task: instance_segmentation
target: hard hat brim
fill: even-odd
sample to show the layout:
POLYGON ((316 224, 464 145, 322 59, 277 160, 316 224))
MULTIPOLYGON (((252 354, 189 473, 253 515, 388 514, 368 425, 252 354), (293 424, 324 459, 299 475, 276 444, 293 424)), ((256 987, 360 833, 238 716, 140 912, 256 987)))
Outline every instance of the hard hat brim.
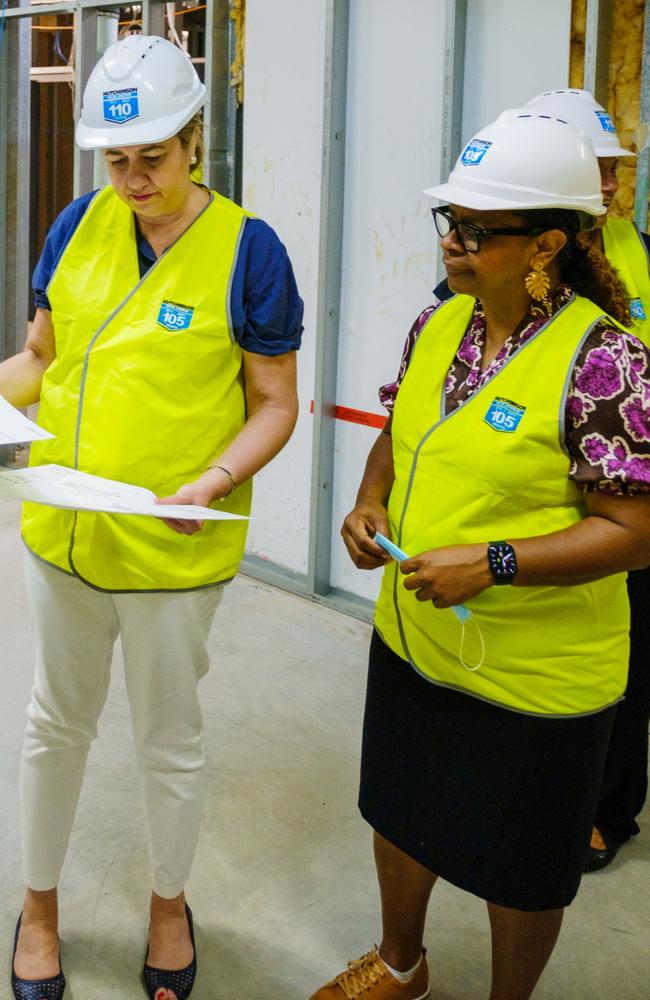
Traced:
POLYGON ((144 123, 136 121, 126 124, 114 124, 107 122, 104 127, 98 128, 87 127, 81 120, 77 124, 75 132, 75 140, 80 149, 91 150, 138 145, 146 145, 165 141, 178 133, 183 127, 203 105, 206 99, 206 85, 202 85, 190 107, 175 115, 144 123))
POLYGON ((613 157, 617 158, 624 157, 636 157, 638 153, 624 149, 621 145, 610 146, 600 145, 594 141, 593 144, 595 155, 599 158, 606 158, 613 157))
POLYGON ((598 218, 607 212, 604 206, 585 201, 579 204, 574 201, 569 205, 565 199, 559 198, 555 199, 540 192, 539 198, 535 198, 529 189, 522 189, 521 201, 510 197, 500 197, 472 189, 467 186, 448 182, 424 190, 424 194, 446 203, 480 211, 523 211, 535 209, 561 208, 585 212, 598 218))

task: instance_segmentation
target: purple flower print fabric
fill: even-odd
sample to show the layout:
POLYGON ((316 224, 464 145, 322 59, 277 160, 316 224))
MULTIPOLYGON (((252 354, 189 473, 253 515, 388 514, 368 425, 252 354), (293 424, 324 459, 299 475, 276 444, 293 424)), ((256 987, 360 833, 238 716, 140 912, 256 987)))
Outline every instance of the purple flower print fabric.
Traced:
MULTIPOLYGON (((583 491, 595 490, 616 495, 650 493, 650 352, 634 335, 625 333, 604 320, 596 324, 585 341, 574 366, 565 408, 565 439, 570 458, 569 478, 583 491)), ((548 319, 547 313, 536 305, 485 370, 480 370, 485 340, 485 319, 481 306, 477 300, 471 320, 448 373, 445 385, 446 412, 450 413, 497 372, 519 347, 526 343, 548 319)), ((381 387, 379 393, 380 402, 391 412, 418 336, 437 305, 432 305, 422 312, 412 327, 406 341, 396 381, 381 387)), ((572 290, 564 284, 556 290, 552 302, 553 313, 569 302, 572 290)))

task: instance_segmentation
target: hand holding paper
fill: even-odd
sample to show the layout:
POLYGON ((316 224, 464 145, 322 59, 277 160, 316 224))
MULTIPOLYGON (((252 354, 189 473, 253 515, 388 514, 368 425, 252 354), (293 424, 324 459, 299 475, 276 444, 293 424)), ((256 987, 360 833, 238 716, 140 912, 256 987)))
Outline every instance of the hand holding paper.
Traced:
POLYGON ((155 495, 148 489, 107 479, 53 464, 24 469, 0 471, 0 496, 29 501, 66 509, 124 514, 146 515, 160 518, 198 521, 213 520, 246 519, 240 515, 196 505, 157 505, 155 495))

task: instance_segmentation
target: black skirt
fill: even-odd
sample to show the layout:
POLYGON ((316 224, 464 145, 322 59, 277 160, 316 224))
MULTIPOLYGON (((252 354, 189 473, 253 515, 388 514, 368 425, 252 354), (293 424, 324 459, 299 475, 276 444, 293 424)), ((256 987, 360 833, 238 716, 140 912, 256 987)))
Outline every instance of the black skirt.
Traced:
POLYGON ((485 900, 506 907, 529 911, 563 908, 575 898, 596 812, 603 767, 615 706, 592 715, 564 719, 529 716, 483 702, 476 698, 429 682, 393 652, 374 633, 371 645, 361 764, 360 811, 378 833, 441 878, 485 900))

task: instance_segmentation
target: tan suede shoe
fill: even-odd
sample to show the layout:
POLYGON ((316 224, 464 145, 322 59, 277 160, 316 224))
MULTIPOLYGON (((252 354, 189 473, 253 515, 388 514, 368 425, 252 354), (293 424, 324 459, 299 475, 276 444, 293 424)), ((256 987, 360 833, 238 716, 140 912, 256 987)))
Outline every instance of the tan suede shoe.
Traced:
POLYGON ((309 1000, 356 1000, 361 997, 365 1000, 422 1000, 429 996, 428 972, 424 949, 421 963, 413 977, 406 983, 402 983, 391 974, 375 948, 356 961, 349 962, 347 970, 319 989, 309 1000))

